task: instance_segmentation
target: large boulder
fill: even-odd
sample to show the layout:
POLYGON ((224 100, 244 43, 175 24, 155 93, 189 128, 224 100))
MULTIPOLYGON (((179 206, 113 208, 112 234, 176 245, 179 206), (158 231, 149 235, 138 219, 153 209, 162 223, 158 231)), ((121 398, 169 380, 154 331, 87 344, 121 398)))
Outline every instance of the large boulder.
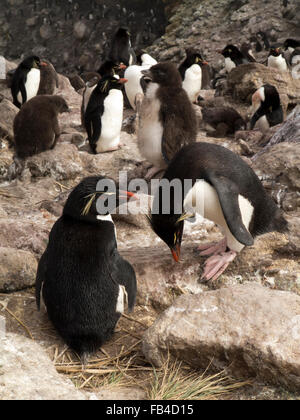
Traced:
POLYGON ((161 366, 168 352, 196 368, 206 369, 208 366, 217 371, 225 369, 236 377, 253 377, 266 384, 281 385, 295 391, 300 389, 300 297, 292 293, 270 290, 254 283, 240 286, 230 287, 211 292, 207 292, 196 295, 185 295, 181 297, 167 310, 161 315, 145 334, 143 340, 143 351, 148 361, 157 366, 161 366))
POLYGON ((293 79, 291 72, 280 72, 259 63, 251 63, 239 66, 231 71, 228 75, 227 80, 227 86, 225 94, 231 96, 243 102, 251 103, 251 97, 256 90, 265 84, 270 84, 276 87, 280 95, 282 104, 285 110, 291 104, 296 104, 300 103, 300 79, 293 79))
POLYGON ((4 98, 0 103, 0 137, 4 137, 8 138, 10 142, 13 142, 14 135, 13 130, 13 123, 16 115, 18 114, 19 110, 16 106, 12 104, 12 102, 7 99, 4 98))

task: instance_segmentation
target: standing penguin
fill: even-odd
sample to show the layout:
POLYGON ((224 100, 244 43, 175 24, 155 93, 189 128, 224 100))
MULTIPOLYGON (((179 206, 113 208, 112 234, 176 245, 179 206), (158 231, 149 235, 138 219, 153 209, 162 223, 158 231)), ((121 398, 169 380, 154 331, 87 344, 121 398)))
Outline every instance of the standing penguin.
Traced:
POLYGON ((268 84, 264 85, 255 92, 252 97, 252 106, 254 111, 255 111, 251 119, 250 125, 250 129, 259 128, 262 132, 266 132, 270 127, 274 126, 283 122, 284 118, 283 110, 281 104, 280 97, 276 87, 268 84))
POLYGON ((45 63, 40 61, 40 58, 36 56, 31 56, 22 61, 21 63, 17 68, 14 73, 12 80, 11 89, 13 100, 14 105, 20 108, 27 101, 36 96, 39 90, 40 83, 41 77, 40 68, 48 65, 45 63))
POLYGON ((130 312, 134 309, 136 294, 136 278, 134 270, 130 264, 120 256, 117 247, 115 227, 109 212, 99 214, 99 210, 103 211, 106 207, 105 202, 113 196, 115 200, 111 212, 123 202, 127 200, 134 195, 126 191, 115 190, 114 181, 95 176, 84 179, 71 193, 65 205, 62 217, 58 219, 51 231, 47 248, 39 263, 36 280, 36 299, 39 310, 40 304, 41 292, 50 320, 69 347, 76 351, 84 362, 87 356, 101 347, 112 335, 117 322, 126 309, 126 301, 130 312), (105 193, 100 184, 104 181, 111 192, 105 193))
POLYGON ((37 95, 51 95, 55 94, 56 88, 58 88, 59 83, 58 76, 54 67, 48 60, 43 60, 44 65, 41 66, 40 71, 40 80, 39 89, 37 95))
POLYGON ((123 116, 123 95, 121 89, 123 85, 127 80, 116 75, 112 76, 109 75, 101 78, 91 95, 86 109, 84 119, 90 145, 92 150, 95 154, 105 152, 118 150, 120 143, 120 138, 123 116))
POLYGON ((109 55, 109 59, 116 63, 122 63, 128 66, 132 65, 136 63, 136 56, 133 49, 131 44, 130 33, 127 28, 120 27, 114 35, 109 55))
POLYGON ((160 63, 147 70, 142 71, 147 86, 144 98, 140 109, 138 135, 138 143, 141 154, 146 159, 155 166, 147 173, 146 178, 149 178, 161 170, 165 169, 169 162, 180 149, 184 146, 195 141, 197 133, 197 121, 195 111, 185 91, 182 87, 182 82, 180 74, 175 65, 171 63, 160 63))
POLYGON ((200 53, 193 49, 187 49, 186 52, 187 57, 181 64, 178 69, 182 78, 183 84, 182 83, 183 88, 187 93, 191 102, 196 103, 199 95, 202 88, 202 81, 203 77, 202 70, 203 67, 209 64, 205 61, 204 61, 200 53))
POLYGON ((283 55, 281 48, 277 47, 271 47, 268 58, 267 62, 269 67, 275 68, 281 71, 288 71, 288 67, 287 62, 284 56, 283 55))
POLYGON ((143 75, 141 71, 149 69, 153 65, 157 64, 157 61, 148 54, 142 53, 138 60, 142 65, 132 65, 128 67, 125 71, 124 76, 128 81, 125 85, 125 92, 131 107, 136 111, 136 97, 138 93, 143 94, 143 88, 141 84, 141 80, 143 75))
POLYGON ((228 73, 234 68, 240 65, 249 63, 250 62, 248 58, 234 45, 229 44, 221 51, 217 51, 225 57, 225 68, 227 72, 228 73))
POLYGON ((280 210, 275 203, 266 193, 259 179, 251 168, 237 155, 226 148, 215 144, 203 143, 195 143, 182 149, 171 162, 165 174, 161 186, 154 197, 153 210, 150 219, 153 230, 169 247, 175 260, 179 262, 181 244, 184 226, 184 221, 197 213, 219 225, 224 234, 225 238, 217 244, 208 244, 200 247, 201 255, 205 256, 212 255, 205 263, 205 267, 202 279, 214 281, 223 273, 229 264, 244 247, 253 245, 256 236, 273 231, 283 232, 287 231, 287 223, 280 210), (166 180, 170 182, 174 180, 180 181, 171 201, 168 211, 163 211, 163 205, 166 201, 166 195, 163 190, 166 180))

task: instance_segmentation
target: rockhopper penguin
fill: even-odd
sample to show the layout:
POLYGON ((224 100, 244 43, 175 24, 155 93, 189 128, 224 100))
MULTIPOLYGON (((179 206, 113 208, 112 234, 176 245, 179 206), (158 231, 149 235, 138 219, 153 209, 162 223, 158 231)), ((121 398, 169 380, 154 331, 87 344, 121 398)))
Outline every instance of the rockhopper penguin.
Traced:
POLYGON ((200 53, 193 49, 186 49, 186 58, 181 64, 178 69, 182 78, 183 84, 183 88, 187 93, 191 102, 196 103, 199 95, 202 88, 202 81, 203 77, 202 70, 205 66, 208 66, 208 62, 204 61, 200 53))
POLYGON ((276 68, 276 69, 284 72, 288 71, 288 67, 287 62, 284 56, 283 55, 281 48, 277 47, 271 47, 268 58, 267 63, 268 63, 268 67, 276 68))
POLYGON ((182 87, 182 80, 179 72, 175 65, 167 62, 158 64, 153 66, 148 70, 142 71, 147 86, 144 98, 141 105, 139 114, 138 143, 141 155, 154 166, 145 177, 150 178, 156 173, 166 168, 169 162, 182 147, 195 141, 197 133, 197 121, 195 112, 186 92, 182 87))
POLYGON ((41 78, 40 69, 43 66, 47 66, 46 62, 41 62, 40 58, 36 56, 30 56, 21 62, 21 63, 14 72, 12 80, 11 89, 13 100, 14 105, 20 108, 26 102, 35 96, 36 96, 39 90, 40 82, 41 78))
POLYGON ((240 65, 249 63, 251 61, 234 45, 229 44, 221 51, 217 51, 225 57, 225 68, 228 74, 233 68, 234 68, 240 65))
POLYGON ((50 233, 48 246, 39 263, 36 280, 36 302, 39 310, 41 295, 46 306, 49 318, 58 332, 70 348, 77 352, 84 362, 89 354, 94 352, 98 349, 112 336, 117 322, 128 304, 129 311, 133 311, 136 295, 136 278, 134 270, 130 264, 120 256, 117 247, 115 228, 111 215, 107 211, 103 214, 99 214, 99 201, 101 205, 100 209, 105 210, 107 201, 114 193, 108 191, 115 191, 114 202, 116 207, 134 195, 126 191, 121 191, 116 188, 113 181, 103 177, 94 176, 86 178, 72 191, 65 205, 62 217, 57 220, 50 233), (101 190, 99 182, 106 186, 105 191, 101 190))
POLYGON ((88 139, 92 150, 95 154, 103 152, 115 151, 119 149, 120 141, 120 136, 123 118, 123 94, 121 90, 123 84, 127 82, 127 80, 118 76, 119 75, 111 76, 109 75, 104 77, 100 80, 95 88, 91 93, 84 117, 85 127, 88 135, 88 139))
POLYGON ((216 280, 225 270, 229 264, 244 247, 253 245, 255 237, 271 231, 285 232, 287 228, 287 223, 280 210, 272 199, 266 193, 259 179, 251 168, 238 155, 223 147, 215 144, 201 143, 196 143, 184 147, 173 159, 160 182, 176 180, 181 181, 179 194, 171 199, 169 211, 163 211, 161 203, 163 191, 160 187, 154 198, 150 219, 153 230, 170 248, 175 261, 179 261, 181 244, 184 226, 184 220, 197 213, 219 225, 225 237, 219 244, 208 244, 200 247, 201 255, 212 255, 206 262, 202 278, 206 280, 216 280), (190 187, 183 193, 182 186, 186 180, 191 180, 190 187))
POLYGON ((252 97, 252 106, 254 113, 251 119, 250 125, 250 129, 259 128, 262 132, 266 132, 270 127, 274 126, 283 122, 284 116, 279 94, 275 86, 267 84, 264 85, 255 92, 252 97))

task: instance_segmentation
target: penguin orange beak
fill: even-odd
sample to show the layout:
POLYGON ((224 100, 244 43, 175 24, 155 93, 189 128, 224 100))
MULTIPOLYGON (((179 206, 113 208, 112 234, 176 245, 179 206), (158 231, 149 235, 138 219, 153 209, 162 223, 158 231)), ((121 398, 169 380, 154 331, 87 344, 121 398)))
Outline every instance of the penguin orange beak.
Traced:
POLYGON ((126 199, 128 201, 132 199, 134 201, 138 200, 138 197, 133 193, 128 191, 120 190, 119 191, 119 197, 123 199, 126 199))
POLYGON ((124 78, 120 78, 119 81, 120 84, 124 84, 128 82, 128 79, 124 78))
POLYGON ((125 70, 127 67, 124 63, 120 63, 118 67, 120 70, 125 70))
POLYGON ((49 66, 48 65, 48 64, 44 62, 42 62, 39 64, 43 67, 49 66))
POLYGON ((202 64, 204 65, 208 65, 210 64, 206 61, 202 61, 202 64))
POLYGON ((177 262, 179 262, 180 256, 181 248, 180 244, 176 244, 173 248, 170 248, 171 250, 172 255, 174 260, 177 262))

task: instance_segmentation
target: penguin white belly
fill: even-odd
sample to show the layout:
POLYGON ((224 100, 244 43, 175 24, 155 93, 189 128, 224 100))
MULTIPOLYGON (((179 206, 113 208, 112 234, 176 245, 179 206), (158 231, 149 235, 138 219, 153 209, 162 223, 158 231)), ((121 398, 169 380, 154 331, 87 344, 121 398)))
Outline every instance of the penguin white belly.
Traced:
MULTIPOLYGON (((27 95, 27 101, 28 101, 37 95, 39 89, 40 81, 40 70, 34 68, 29 71, 27 75, 27 79, 25 84, 25 88, 27 95)), ((18 96, 18 100, 21 104, 22 102, 22 97, 21 92, 19 92, 18 96)))
POLYGON ((125 72, 124 76, 128 81, 125 85, 125 91, 130 104, 133 109, 136 110, 135 101, 136 96, 139 92, 143 94, 142 86, 141 88, 140 82, 142 75, 141 71, 149 69, 150 66, 142 66, 135 65, 128 67, 125 72))
POLYGON ((144 53, 141 57, 142 62, 142 66, 147 66, 145 65, 152 66, 157 64, 157 61, 152 57, 148 54, 144 53))
POLYGON ((197 64, 193 64, 192 66, 187 69, 185 73, 185 77, 182 86, 183 88, 187 93, 191 102, 193 103, 196 102, 201 90, 202 86, 202 72, 201 67, 197 64))
POLYGON ((116 312, 120 314, 123 314, 125 311, 126 303, 128 300, 128 296, 125 287, 121 285, 119 285, 119 290, 116 307, 116 312))
POLYGON ((228 73, 230 73, 232 69, 236 67, 236 64, 228 57, 226 57, 225 60, 225 68, 228 73))
POLYGON ((256 128, 260 130, 260 131, 264 133, 268 131, 270 127, 269 123, 265 115, 263 115, 256 123, 254 128, 256 128))
MULTIPOLYGON (((227 240, 227 244, 230 249, 239 253, 244 247, 232 234, 224 217, 222 209, 217 192, 211 185, 204 180, 198 180, 188 193, 183 203, 184 209, 188 213, 192 212, 192 213, 196 212, 206 219, 211 220, 219 226, 223 232, 227 240)), ((254 209, 250 202, 245 198, 239 194, 239 205, 243 222, 246 228, 248 229, 250 224, 254 209)))
POLYGON ((287 64, 285 58, 281 55, 277 57, 273 56, 269 56, 268 59, 268 67, 271 67, 276 68, 281 71, 288 71, 287 64))
POLYGON ((156 97, 156 90, 158 89, 158 85, 154 83, 151 83, 147 90, 146 95, 142 103, 139 123, 138 136, 139 148, 142 155, 145 159, 152 163, 155 167, 162 168, 166 166, 162 156, 162 144, 163 126, 159 120, 160 102, 156 97))
POLYGON ((101 132, 100 137, 97 143, 96 151, 99 153, 107 151, 114 148, 118 147, 120 140, 120 136, 123 118, 123 95, 121 91, 116 89, 112 89, 107 96, 104 101, 104 111, 101 117, 101 132))

